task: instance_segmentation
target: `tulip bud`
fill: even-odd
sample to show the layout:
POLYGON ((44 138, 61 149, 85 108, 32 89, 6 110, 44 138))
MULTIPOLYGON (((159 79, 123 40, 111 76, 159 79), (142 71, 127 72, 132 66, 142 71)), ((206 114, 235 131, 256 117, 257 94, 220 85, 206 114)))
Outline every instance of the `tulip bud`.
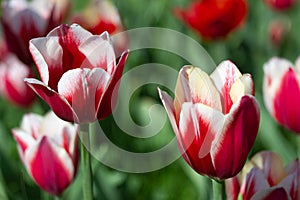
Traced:
POLYGON ((282 11, 286 10, 290 8, 296 4, 297 0, 264 0, 265 3, 273 9, 275 10, 282 11))
POLYGON ((44 117, 33 113, 24 115, 20 128, 16 128, 12 130, 14 137, 17 142, 18 146, 19 155, 29 174, 40 188, 53 195, 59 195, 70 185, 74 178, 77 170, 78 160, 78 153, 77 134, 79 130, 77 125, 73 125, 58 118, 53 112, 48 112, 44 117))
POLYGON ((241 25, 242 25, 245 20, 247 13, 247 4, 245 0, 205 0, 199 1, 199 0, 193 2, 187 10, 179 8, 175 10, 176 16, 196 31, 206 40, 211 40, 220 39, 224 38, 235 29, 241 25))
POLYGON ((300 67, 300 63, 295 66, 292 63, 285 59, 279 58, 274 57, 264 64, 264 72, 263 93, 264 101, 267 109, 274 119, 280 124, 286 128, 297 133, 300 133, 300 109, 298 105, 300 101, 299 72, 300 67))

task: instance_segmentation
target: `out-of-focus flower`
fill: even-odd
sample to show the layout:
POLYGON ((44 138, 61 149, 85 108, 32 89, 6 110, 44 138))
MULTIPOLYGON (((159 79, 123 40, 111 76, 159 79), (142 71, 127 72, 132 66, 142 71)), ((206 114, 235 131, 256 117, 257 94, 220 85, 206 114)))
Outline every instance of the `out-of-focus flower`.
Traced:
POLYGON ((210 40, 225 38, 228 34, 241 25, 244 21, 246 17, 247 13, 247 4, 245 0, 197 0, 192 3, 189 8, 185 10, 180 8, 175 10, 175 14, 183 21, 191 27, 201 35, 203 39, 210 40))
MULTIPOLYGON (((78 24, 93 34, 98 35, 106 31, 111 35, 121 32, 124 30, 118 11, 114 5, 110 1, 106 0, 92 0, 84 9, 81 13, 78 13, 73 16, 72 22, 78 24)), ((112 41, 114 45, 116 51, 116 55, 120 55, 127 48, 128 38, 126 34, 122 34, 123 37, 119 37, 112 41)))
POLYGON ((266 107, 272 116, 278 123, 292 131, 300 133, 300 109, 299 105, 300 99, 300 82, 299 78, 300 66, 300 59, 297 60, 295 68, 292 63, 285 59, 281 58, 274 57, 264 64, 264 71, 263 94, 264 100, 266 107))
POLYGON ((208 176, 215 179, 224 179, 235 176, 241 170, 254 143, 258 130, 260 118, 259 106, 254 97, 254 87, 252 79, 249 74, 242 75, 234 64, 229 61, 223 61, 216 69, 213 73, 209 76, 198 68, 190 66, 185 66, 180 71, 175 91, 175 98, 174 102, 167 93, 160 91, 160 96, 169 117, 172 126, 177 138, 179 148, 183 155, 183 157, 192 168, 200 174, 208 176))
POLYGON ((7 54, 0 62, 0 93, 8 100, 12 103, 19 106, 24 107, 28 107, 36 99, 36 95, 31 89, 24 81, 24 78, 33 78, 33 73, 30 68, 21 62, 16 56, 12 54, 7 54))
POLYGON ((252 158, 250 162, 246 164, 244 168, 240 174, 230 179, 226 180, 226 191, 228 200, 237 200, 240 195, 243 200, 265 200, 269 199, 276 200, 298 200, 300 196, 299 197, 300 185, 300 166, 298 160, 292 161, 288 166, 284 167, 283 163, 279 156, 276 153, 268 151, 264 151, 258 153, 252 158))
POLYGON ((77 125, 73 125, 58 118, 53 112, 48 112, 44 117, 33 113, 24 115, 20 128, 16 128, 12 130, 15 140, 17 141, 19 154, 29 174, 42 189, 53 195, 60 195, 70 184, 76 174, 78 162, 78 143, 77 139, 78 127, 77 125))
POLYGON ((264 0, 265 3, 273 9, 276 10, 281 11, 286 10, 290 8, 296 4, 297 0, 264 0))
POLYGON ((32 64, 32 59, 28 49, 29 45, 29 40, 33 38, 44 36, 51 30, 55 27, 61 24, 62 17, 65 15, 59 11, 66 12, 60 5, 58 0, 33 0, 29 2, 25 0, 12 0, 8 1, 2 1, 2 16, 1 20, 3 31, 9 50, 17 55, 21 61, 27 64, 32 64))
POLYGON ((1 34, 0 36, 0 62, 4 60, 8 53, 8 50, 6 42, 2 36, 1 34))
POLYGON ((271 44, 272 44, 276 47, 279 47, 282 43, 284 39, 290 30, 291 26, 290 21, 281 19, 276 19, 278 20, 273 20, 269 25, 269 36, 271 44))
POLYGON ((45 37, 34 39, 30 41, 30 50, 35 61, 41 78, 43 82, 35 79, 26 79, 26 81, 39 96, 46 101, 55 113, 61 118, 65 120, 80 123, 90 122, 107 117, 112 112, 112 108, 117 100, 112 97, 114 91, 117 92, 119 80, 121 78, 128 51, 124 52, 120 58, 116 61, 114 50, 107 32, 105 32, 100 35, 93 35, 78 25, 74 24, 70 26, 66 25, 62 25, 56 28, 45 37))

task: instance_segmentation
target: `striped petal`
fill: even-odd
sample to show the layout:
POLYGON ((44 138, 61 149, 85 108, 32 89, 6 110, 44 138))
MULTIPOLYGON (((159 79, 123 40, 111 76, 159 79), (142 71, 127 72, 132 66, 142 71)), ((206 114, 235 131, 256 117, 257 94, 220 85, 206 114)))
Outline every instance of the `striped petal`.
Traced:
POLYGON ((233 104, 232 108, 229 114, 226 115, 224 126, 221 132, 218 134, 213 142, 211 152, 213 160, 214 165, 218 174, 218 177, 223 178, 229 178, 235 175, 240 172, 246 161, 248 155, 253 145, 257 135, 259 125, 260 117, 259 110, 259 106, 257 102, 253 96, 248 96, 246 95, 240 99, 237 103, 233 104))
POLYGON ((33 146, 27 151, 25 156, 26 164, 28 171, 31 175, 35 181, 41 188, 50 193, 56 195, 60 194, 71 182, 73 178, 74 174, 74 168, 73 163, 71 159, 65 150, 54 143, 49 139, 47 137, 43 137, 37 144, 33 146))
POLYGON ((101 68, 94 68, 93 70, 87 69, 83 69, 77 68, 79 69, 70 70, 65 73, 62 77, 58 84, 58 91, 60 95, 64 96, 72 107, 72 108, 77 115, 80 122, 84 123, 85 122, 92 122, 97 120, 97 107, 106 87, 108 82, 110 78, 109 74, 101 68))

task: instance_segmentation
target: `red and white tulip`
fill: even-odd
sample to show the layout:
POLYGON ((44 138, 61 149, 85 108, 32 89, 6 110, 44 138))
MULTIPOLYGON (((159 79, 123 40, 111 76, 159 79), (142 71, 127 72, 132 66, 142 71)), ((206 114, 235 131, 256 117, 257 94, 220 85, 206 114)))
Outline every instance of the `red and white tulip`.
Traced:
POLYGON ((116 94, 114 97, 113 92, 117 92, 120 78, 121 78, 128 51, 124 52, 120 58, 116 59, 114 50, 107 32, 105 32, 100 35, 93 35, 77 24, 70 25, 62 25, 54 29, 45 37, 30 40, 30 50, 39 72, 42 81, 35 79, 26 79, 27 84, 45 101, 46 101, 54 112, 61 118, 65 120, 80 123, 86 123, 95 121, 106 117, 111 113, 116 101, 116 94))
POLYGON ((191 66, 185 66, 180 71, 175 91, 175 101, 165 92, 159 91, 161 99, 168 114, 172 126, 177 138, 179 148, 186 162, 198 173, 216 179, 224 179, 235 176, 242 168, 253 145, 257 135, 260 119, 259 106, 254 96, 254 88, 252 79, 249 74, 242 75, 234 64, 229 61, 223 61, 210 76, 198 68, 191 66))
POLYGON ((237 176, 230 179, 226 180, 226 191, 228 200, 238 200, 240 195, 243 200, 257 199, 262 200, 272 199, 275 200, 298 200, 300 197, 300 165, 298 160, 293 161, 285 167, 280 157, 276 153, 268 151, 264 151, 258 153, 252 158, 250 162, 246 164, 242 172, 237 176))
POLYGON ((33 77, 33 73, 31 69, 26 65, 21 62, 15 55, 8 52, 0 62, 0 92, 2 96, 10 102, 18 106, 25 107, 29 107, 36 98, 36 95, 31 89, 24 81, 24 78, 29 78, 33 77))
POLYGON ((9 50, 16 54, 22 62, 28 64, 32 64, 32 59, 28 49, 29 45, 29 40, 33 38, 44 36, 51 30, 55 27, 61 24, 62 20, 65 14, 61 12, 67 12, 64 6, 56 0, 34 0, 30 1, 22 0, 12 0, 8 1, 2 1, 2 14, 1 21, 4 35, 6 39, 9 50))
POLYGON ((12 132, 16 141, 17 141, 19 154, 28 172, 35 182, 44 190, 53 195, 59 195, 71 184, 77 171, 78 159, 78 142, 77 135, 79 130, 77 125, 73 125, 58 118, 53 112, 48 112, 44 117, 33 113, 24 115, 21 123, 21 127, 13 129, 12 132))
POLYGON ((274 57, 264 64, 264 71, 263 94, 264 100, 266 107, 275 120, 280 124, 286 128, 297 133, 300 133, 300 109, 299 105, 300 99, 300 78, 299 74, 300 70, 300 60, 296 61, 296 66, 289 61, 285 59, 274 57))

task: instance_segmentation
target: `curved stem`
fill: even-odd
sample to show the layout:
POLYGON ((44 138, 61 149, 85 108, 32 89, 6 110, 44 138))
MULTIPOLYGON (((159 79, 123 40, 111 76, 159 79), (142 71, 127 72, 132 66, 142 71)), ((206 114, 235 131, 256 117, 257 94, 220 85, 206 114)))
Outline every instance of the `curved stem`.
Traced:
POLYGON ((81 157, 83 173, 83 194, 84 200, 92 200, 93 198, 93 184, 92 175, 91 160, 91 156, 88 150, 90 145, 89 129, 89 125, 87 124, 82 124, 81 126, 80 124, 81 134, 81 157))

